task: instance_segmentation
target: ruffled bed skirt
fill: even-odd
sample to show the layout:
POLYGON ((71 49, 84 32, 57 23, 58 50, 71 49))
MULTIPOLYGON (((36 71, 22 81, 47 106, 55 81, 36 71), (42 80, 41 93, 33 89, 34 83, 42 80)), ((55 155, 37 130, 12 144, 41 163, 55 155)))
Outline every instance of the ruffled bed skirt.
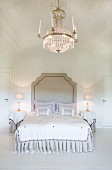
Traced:
POLYGON ((91 132, 89 132, 88 137, 89 138, 85 141, 81 141, 67 140, 50 140, 52 139, 48 140, 37 140, 25 141, 21 142, 19 139, 19 134, 18 130, 16 130, 15 135, 15 151, 19 153, 19 154, 22 153, 31 152, 29 153, 38 152, 36 153, 42 152, 47 153, 45 152, 51 153, 68 152, 85 152, 92 151, 93 149, 93 136, 91 132))

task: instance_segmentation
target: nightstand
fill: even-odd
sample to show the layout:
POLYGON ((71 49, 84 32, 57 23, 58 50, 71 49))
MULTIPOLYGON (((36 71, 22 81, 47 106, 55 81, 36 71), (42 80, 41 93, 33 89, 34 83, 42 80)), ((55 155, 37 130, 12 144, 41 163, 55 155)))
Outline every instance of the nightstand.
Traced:
POLYGON ((16 132, 15 131, 18 127, 20 124, 24 119, 26 115, 26 112, 21 110, 22 111, 12 111, 9 118, 9 126, 10 124, 9 129, 10 133, 12 132, 16 132))
POLYGON ((95 132, 96 128, 95 127, 96 120, 96 116, 94 112, 92 111, 80 111, 79 115, 85 120, 87 121, 90 126, 92 130, 92 132, 95 132))

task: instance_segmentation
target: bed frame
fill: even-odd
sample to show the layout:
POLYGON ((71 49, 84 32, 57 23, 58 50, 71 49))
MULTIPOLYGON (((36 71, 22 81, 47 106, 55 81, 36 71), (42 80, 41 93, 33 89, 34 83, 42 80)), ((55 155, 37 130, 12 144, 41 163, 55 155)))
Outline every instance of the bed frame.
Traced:
MULTIPOLYGON (((66 103, 77 103, 77 84, 72 81, 73 80, 66 75, 68 74, 62 73, 42 73, 41 76, 36 79, 31 85, 31 109, 33 112, 35 108, 34 104, 34 100, 38 101, 37 102, 41 101, 46 102, 54 101, 66 103)), ((15 133, 15 149, 18 153, 27 152, 25 151, 31 152, 35 150, 37 151, 35 152, 71 152, 69 151, 76 152, 85 152, 92 151, 93 149, 93 138, 92 134, 91 129, 88 129, 88 136, 86 141, 80 141, 60 140, 39 140, 33 141, 35 140, 25 141, 20 141, 19 137, 19 133, 18 128, 15 133)))

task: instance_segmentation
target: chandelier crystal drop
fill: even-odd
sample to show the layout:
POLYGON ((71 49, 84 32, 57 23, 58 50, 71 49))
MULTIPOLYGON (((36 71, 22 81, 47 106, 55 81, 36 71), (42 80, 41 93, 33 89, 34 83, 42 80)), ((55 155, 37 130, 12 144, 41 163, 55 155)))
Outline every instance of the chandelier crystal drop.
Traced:
POLYGON ((72 22, 73 30, 72 32, 66 29, 64 29, 63 24, 63 19, 65 18, 66 14, 64 9, 62 9, 62 7, 63 3, 61 2, 60 4, 59 0, 57 0, 57 5, 56 3, 53 7, 53 10, 51 14, 51 23, 52 25, 51 30, 47 31, 46 35, 43 38, 40 34, 41 28, 41 19, 40 21, 38 37, 43 39, 43 48, 52 52, 58 53, 62 53, 67 51, 73 49, 76 42, 77 42, 77 38, 76 27, 75 28, 73 17, 72 18, 72 22))

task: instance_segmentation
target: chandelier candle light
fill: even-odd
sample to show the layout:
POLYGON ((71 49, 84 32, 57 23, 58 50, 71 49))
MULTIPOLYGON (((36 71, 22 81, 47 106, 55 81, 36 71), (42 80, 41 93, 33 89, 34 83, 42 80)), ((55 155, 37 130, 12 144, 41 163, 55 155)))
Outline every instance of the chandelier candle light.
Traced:
POLYGON ((43 37, 40 35, 41 31, 41 19, 40 21, 39 28, 38 37, 43 39, 43 48, 48 50, 52 52, 58 53, 62 53, 72 49, 74 48, 75 43, 77 43, 77 38, 76 25, 75 27, 73 16, 72 17, 72 24, 73 30, 72 32, 63 28, 63 19, 65 18, 66 14, 64 9, 62 9, 63 3, 58 0, 57 1, 57 5, 56 3, 53 7, 53 11, 51 13, 51 30, 47 31, 46 35, 43 37))

